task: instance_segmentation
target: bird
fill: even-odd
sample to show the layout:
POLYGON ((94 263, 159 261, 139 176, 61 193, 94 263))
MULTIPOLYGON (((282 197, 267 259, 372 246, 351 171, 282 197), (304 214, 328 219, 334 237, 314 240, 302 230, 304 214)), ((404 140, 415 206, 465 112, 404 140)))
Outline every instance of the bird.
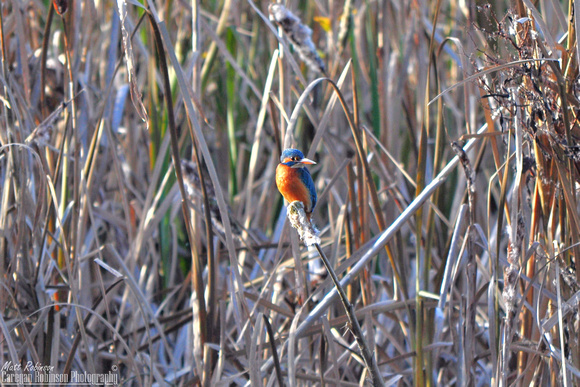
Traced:
POLYGON ((317 195, 313 180, 309 171, 305 166, 308 165, 317 164, 313 160, 307 159, 300 150, 290 148, 284 150, 280 159, 280 163, 277 167, 276 172, 276 184, 280 192, 289 203, 299 201, 303 203, 305 212, 309 221, 317 202, 317 195))

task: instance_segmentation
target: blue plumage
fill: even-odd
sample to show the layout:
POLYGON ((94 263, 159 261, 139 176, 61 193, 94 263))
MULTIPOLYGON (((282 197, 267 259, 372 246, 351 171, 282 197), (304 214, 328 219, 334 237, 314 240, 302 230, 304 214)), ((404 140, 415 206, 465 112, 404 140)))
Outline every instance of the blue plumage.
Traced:
POLYGON ((311 213, 314 209, 316 205, 317 201, 317 195, 314 183, 310 173, 307 168, 301 168, 300 167, 299 172, 300 179, 307 188, 310 194, 311 205, 311 209, 310 211, 311 213))
POLYGON ((294 165, 300 160, 304 159, 304 155, 300 150, 291 148, 289 148, 284 150, 281 156, 280 161, 280 162, 289 166, 293 166, 294 165))

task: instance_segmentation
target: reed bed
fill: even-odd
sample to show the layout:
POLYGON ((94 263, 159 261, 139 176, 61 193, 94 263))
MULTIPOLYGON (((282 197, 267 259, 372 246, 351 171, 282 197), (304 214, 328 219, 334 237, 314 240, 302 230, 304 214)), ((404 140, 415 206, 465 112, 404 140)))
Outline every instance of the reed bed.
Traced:
POLYGON ((576 270, 580 249, 579 183, 580 93, 577 2, 515 0, 507 6, 504 2, 315 0, 275 4, 268 1, 38 1, 3 2, 0 11, 0 358, 3 378, 12 375, 62 375, 72 385, 74 374, 107 375, 121 385, 262 385, 571 386, 580 384, 580 273, 576 270), (273 180, 282 149, 296 147, 318 163, 310 169, 320 198, 312 219, 319 230, 307 247, 288 221, 286 205, 273 180))

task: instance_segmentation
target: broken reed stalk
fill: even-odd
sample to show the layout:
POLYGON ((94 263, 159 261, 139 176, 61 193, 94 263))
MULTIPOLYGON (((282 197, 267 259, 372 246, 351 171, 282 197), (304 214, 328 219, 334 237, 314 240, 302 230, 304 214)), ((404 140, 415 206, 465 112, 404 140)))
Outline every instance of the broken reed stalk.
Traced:
POLYGON ((299 201, 294 201, 288 205, 288 217, 293 228, 295 228, 304 242, 308 246, 315 246, 331 279, 338 293, 346 313, 349 328, 355 337, 356 342, 360 349, 362 358, 369 373, 370 373, 373 386, 385 386, 379 370, 378 365, 365 339, 358 321, 356 317, 354 307, 350 302, 341 284, 328 259, 320 246, 320 239, 318 236, 318 231, 307 217, 305 212, 303 203, 299 201))

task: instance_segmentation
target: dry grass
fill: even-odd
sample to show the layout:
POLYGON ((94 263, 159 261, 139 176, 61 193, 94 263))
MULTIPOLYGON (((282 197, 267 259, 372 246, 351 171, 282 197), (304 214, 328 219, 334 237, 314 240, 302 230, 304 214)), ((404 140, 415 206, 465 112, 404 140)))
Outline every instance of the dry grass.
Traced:
POLYGON ((284 5, 297 16, 286 23, 278 6, 271 22, 268 1, 146 2, 76 2, 60 0, 59 14, 47 0, 1 3, 0 136, 0 364, 35 364, 51 367, 51 374, 112 374, 124 385, 358 385, 373 382, 377 385, 578 385, 580 381, 580 275, 576 269, 580 248, 579 174, 580 91, 575 3, 517 0, 509 10, 504 4, 449 1, 290 1, 284 5), (322 244, 306 248, 286 219, 286 209, 273 181, 281 148, 293 146, 319 163, 311 169, 320 198, 313 216, 322 244), (319 258, 324 255, 340 280, 364 337, 355 338, 337 291, 319 258))

